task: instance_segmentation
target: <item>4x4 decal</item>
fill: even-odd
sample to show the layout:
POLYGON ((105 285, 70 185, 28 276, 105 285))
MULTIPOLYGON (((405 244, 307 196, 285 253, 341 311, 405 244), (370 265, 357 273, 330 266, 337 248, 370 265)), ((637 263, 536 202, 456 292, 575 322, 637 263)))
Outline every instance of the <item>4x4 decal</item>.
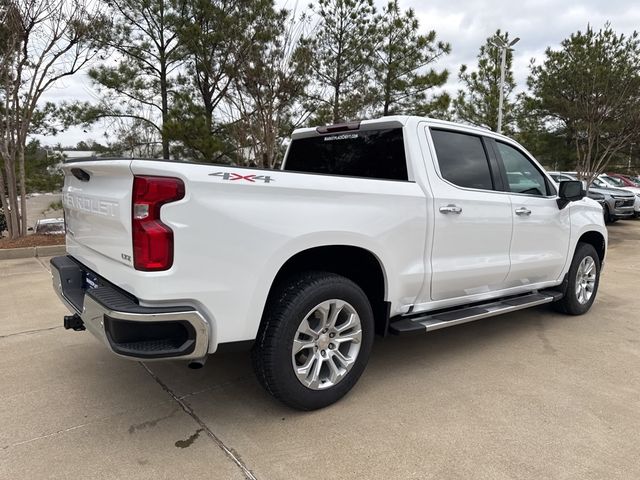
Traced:
POLYGON ((267 183, 274 182, 275 180, 269 176, 251 174, 247 175, 243 175, 231 172, 217 172, 213 173, 210 173, 209 176, 215 176, 220 177, 224 180, 228 180, 232 181, 239 180, 243 180, 251 182, 261 181, 267 183))

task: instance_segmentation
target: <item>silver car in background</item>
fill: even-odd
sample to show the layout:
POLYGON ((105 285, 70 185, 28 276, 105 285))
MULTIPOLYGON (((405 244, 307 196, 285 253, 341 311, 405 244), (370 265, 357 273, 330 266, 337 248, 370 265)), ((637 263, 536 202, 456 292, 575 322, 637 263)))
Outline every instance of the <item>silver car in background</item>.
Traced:
POLYGON ((635 199, 634 210, 636 217, 640 216, 640 187, 626 186, 620 179, 604 174, 595 179, 603 183, 605 187, 614 188, 618 188, 629 192, 635 195, 635 199))
MULTIPOLYGON (((598 202, 602 205, 604 219, 606 223, 611 223, 621 219, 626 219, 633 218, 635 214, 634 208, 636 197, 633 193, 617 188, 612 188, 600 180, 595 179, 588 189, 588 195, 596 194, 604 196, 604 202, 598 202)), ((572 172, 549 172, 550 176, 557 182, 572 180, 577 180, 576 174, 572 172)))

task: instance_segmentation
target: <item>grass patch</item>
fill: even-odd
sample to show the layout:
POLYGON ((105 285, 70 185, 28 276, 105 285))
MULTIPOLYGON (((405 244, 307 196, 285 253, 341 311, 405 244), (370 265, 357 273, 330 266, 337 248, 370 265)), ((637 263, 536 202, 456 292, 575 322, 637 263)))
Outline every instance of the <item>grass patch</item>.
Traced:
POLYGON ((61 200, 59 200, 57 201, 49 203, 48 210, 63 210, 63 205, 61 200))

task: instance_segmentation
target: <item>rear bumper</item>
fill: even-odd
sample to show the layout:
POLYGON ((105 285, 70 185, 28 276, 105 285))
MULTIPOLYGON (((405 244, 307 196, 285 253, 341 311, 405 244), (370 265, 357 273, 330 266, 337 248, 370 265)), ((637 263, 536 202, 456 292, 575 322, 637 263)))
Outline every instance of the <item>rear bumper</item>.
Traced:
POLYGON ((71 312, 79 316, 87 330, 99 339, 116 355, 134 360, 173 359, 187 360, 204 359, 207 355, 209 339, 209 325, 202 314, 192 307, 148 307, 139 305, 137 299, 95 274, 70 256, 61 256, 51 259, 51 267, 53 287, 61 300, 71 312))

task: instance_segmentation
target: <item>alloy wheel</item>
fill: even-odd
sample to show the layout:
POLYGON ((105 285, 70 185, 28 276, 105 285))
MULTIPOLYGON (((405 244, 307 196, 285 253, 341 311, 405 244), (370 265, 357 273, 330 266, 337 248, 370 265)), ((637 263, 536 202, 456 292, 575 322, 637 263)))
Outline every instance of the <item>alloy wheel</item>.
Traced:
POLYGON ((587 255, 580 263, 577 270, 575 288, 576 297, 579 303, 586 304, 591 298, 594 291, 596 279, 596 264, 593 258, 587 255))
POLYGON ((352 305, 340 299, 331 299, 321 303, 313 308, 302 320, 294 336, 291 354, 293 369, 299 381, 308 388, 315 390, 323 390, 334 386, 345 378, 356 362, 361 345, 362 333, 360 317, 352 305))

